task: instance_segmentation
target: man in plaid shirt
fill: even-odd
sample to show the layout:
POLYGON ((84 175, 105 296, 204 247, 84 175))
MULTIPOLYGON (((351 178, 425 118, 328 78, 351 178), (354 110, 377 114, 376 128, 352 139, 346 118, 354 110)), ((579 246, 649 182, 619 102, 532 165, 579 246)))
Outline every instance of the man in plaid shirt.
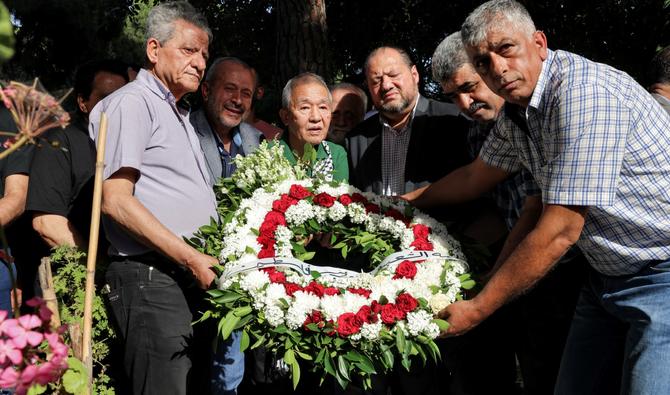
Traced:
POLYGON ((564 353, 555 394, 631 393, 638 394, 670 394, 670 377, 667 373, 670 360, 670 313, 667 303, 670 293, 670 136, 670 117, 644 89, 625 73, 567 52, 548 50, 545 35, 536 29, 526 10, 514 0, 494 0, 481 5, 466 20, 461 31, 467 52, 478 73, 492 90, 506 99, 505 113, 473 163, 452 173, 431 188, 442 188, 458 179, 460 190, 451 193, 450 200, 456 201, 477 193, 522 168, 528 169, 542 191, 543 212, 535 227, 523 238, 476 298, 451 304, 439 314, 451 323, 446 335, 456 335, 466 332, 508 301, 531 287, 542 278, 572 245, 578 244, 591 266, 588 280, 581 293, 564 353))

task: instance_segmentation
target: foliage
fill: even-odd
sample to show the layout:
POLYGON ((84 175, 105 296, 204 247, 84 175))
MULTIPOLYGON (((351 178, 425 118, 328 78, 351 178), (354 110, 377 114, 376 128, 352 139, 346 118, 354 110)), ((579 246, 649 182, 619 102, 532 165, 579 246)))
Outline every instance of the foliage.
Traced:
MULTIPOLYGON (((58 301, 60 317, 64 324, 73 325, 78 325, 83 329, 83 317, 85 293, 86 267, 83 261, 85 254, 74 247, 60 246, 55 248, 51 256, 54 273, 54 287, 58 301)), ((115 394, 113 383, 108 374, 110 353, 110 347, 116 336, 108 319, 106 309, 102 297, 96 293, 93 302, 92 316, 93 320, 92 337, 92 355, 94 374, 93 388, 97 394, 115 394)))
POLYGON ((10 20, 10 16, 9 12, 2 2, 0 2, 0 62, 4 62, 12 57, 14 53, 14 39, 13 28, 10 20))

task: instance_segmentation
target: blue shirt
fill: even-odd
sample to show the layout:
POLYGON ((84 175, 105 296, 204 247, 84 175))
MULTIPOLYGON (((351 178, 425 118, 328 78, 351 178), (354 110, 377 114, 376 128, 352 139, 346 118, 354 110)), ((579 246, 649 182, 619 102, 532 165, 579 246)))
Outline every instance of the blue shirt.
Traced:
POLYGON ((528 169, 542 191, 543 201, 548 204, 573 205, 589 207, 578 245, 593 267, 605 275, 623 275, 635 273, 654 261, 670 259, 670 117, 651 96, 627 74, 613 68, 564 51, 549 51, 528 107, 520 115, 528 122, 526 132, 506 116, 499 118, 496 127, 482 149, 481 158, 488 164, 509 171, 528 169))
MULTIPOLYGON (((189 120, 188 112, 178 107, 175 98, 169 90, 151 74, 143 69, 134 81, 117 90, 97 104, 91 113, 89 131, 91 136, 97 143, 100 113, 106 112, 108 119, 107 141, 105 151, 104 179, 108 178, 123 166, 135 169, 141 174, 135 184, 134 195, 165 227, 178 236, 190 237, 201 226, 210 223, 210 217, 217 218, 216 202, 205 160, 198 138, 189 120)), ((105 229, 111 245, 110 254, 115 255, 137 255, 152 250, 139 242, 108 218, 103 217, 105 229)))

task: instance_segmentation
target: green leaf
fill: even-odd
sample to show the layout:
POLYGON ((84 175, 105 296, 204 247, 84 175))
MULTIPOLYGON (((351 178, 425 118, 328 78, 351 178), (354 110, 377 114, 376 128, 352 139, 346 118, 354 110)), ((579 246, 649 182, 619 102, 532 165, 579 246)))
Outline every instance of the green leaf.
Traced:
MULTIPOLYGON (((355 364, 357 367, 366 373, 371 374, 375 374, 377 373, 373 363, 366 355, 359 355, 361 356, 361 360, 355 364)), ((391 359, 391 367, 392 365, 392 360, 394 359, 391 359)))
POLYGON ((333 376, 337 376, 337 372, 335 371, 334 364, 329 352, 326 351, 324 357, 324 367, 325 371, 333 376))
POLYGON ((433 319, 432 322, 436 324, 440 330, 442 332, 446 331, 449 327, 449 323, 447 321, 440 319, 433 319))
POLYGON ((300 367, 298 362, 294 358, 293 363, 290 364, 291 369, 292 379, 293 389, 295 390, 296 389, 300 379, 300 367))
POLYGON ((302 359, 310 361, 313 360, 313 357, 310 355, 306 353, 302 352, 298 350, 295 350, 296 354, 302 358, 302 359))
POLYGON ((250 338, 248 332, 245 330, 243 330, 240 342, 240 351, 243 352, 249 347, 250 343, 250 338))
POLYGON ((236 326, 240 319, 239 317, 235 315, 233 311, 229 311, 224 318, 220 321, 218 326, 219 332, 223 339, 227 339, 236 326))
POLYGON ((62 378, 62 382, 65 390, 72 394, 79 395, 87 394, 88 375, 85 367, 81 361, 71 356, 68 360, 68 368, 62 378))
POLYGON ((236 316, 241 317, 245 316, 251 313, 253 311, 252 310, 251 306, 247 306, 242 306, 234 309, 233 312, 236 316))
POLYGON ((244 296, 236 292, 232 292, 228 291, 223 294, 223 295, 213 299, 213 303, 214 302, 218 304, 224 304, 232 302, 237 300, 244 296))
POLYGON ((396 328, 396 346, 398 350, 401 354, 405 352, 406 345, 406 341, 404 333, 400 328, 396 328))
POLYGON ((47 387, 39 384, 33 384, 28 390, 27 395, 36 395, 44 393, 46 391, 47 387))
POLYGON ((289 364, 289 365, 294 363, 295 361, 295 355, 293 351, 294 350, 289 349, 287 350, 286 350, 283 356, 285 363, 289 364))
POLYGON ((10 19, 10 14, 8 10, 2 2, 0 2, 0 63, 8 60, 14 55, 14 47, 15 41, 13 33, 14 29, 10 19))
POLYGON ((314 257, 315 253, 316 252, 305 252, 305 253, 298 255, 297 258, 302 261, 306 261, 310 260, 314 257))
POLYGON ((358 362, 361 361, 362 357, 362 356, 358 351, 354 350, 350 350, 343 356, 346 358, 350 361, 354 362, 358 362))
POLYGON ((473 288, 476 284, 476 283, 474 280, 470 279, 461 282, 461 287, 464 289, 469 290, 473 288))
POLYGON ((338 365, 338 371, 339 373, 345 380, 350 381, 349 374, 350 365, 348 361, 341 355, 338 355, 337 359, 338 365))

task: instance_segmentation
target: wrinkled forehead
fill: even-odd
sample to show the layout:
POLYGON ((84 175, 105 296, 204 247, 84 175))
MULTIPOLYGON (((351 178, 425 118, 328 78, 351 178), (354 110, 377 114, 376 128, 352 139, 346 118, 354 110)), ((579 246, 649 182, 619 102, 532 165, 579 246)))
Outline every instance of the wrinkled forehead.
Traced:
POLYGON ((299 81, 292 87, 291 98, 293 103, 298 104, 302 102, 308 102, 312 103, 317 102, 319 103, 324 102, 330 104, 332 99, 328 89, 319 82, 307 80, 299 81))

